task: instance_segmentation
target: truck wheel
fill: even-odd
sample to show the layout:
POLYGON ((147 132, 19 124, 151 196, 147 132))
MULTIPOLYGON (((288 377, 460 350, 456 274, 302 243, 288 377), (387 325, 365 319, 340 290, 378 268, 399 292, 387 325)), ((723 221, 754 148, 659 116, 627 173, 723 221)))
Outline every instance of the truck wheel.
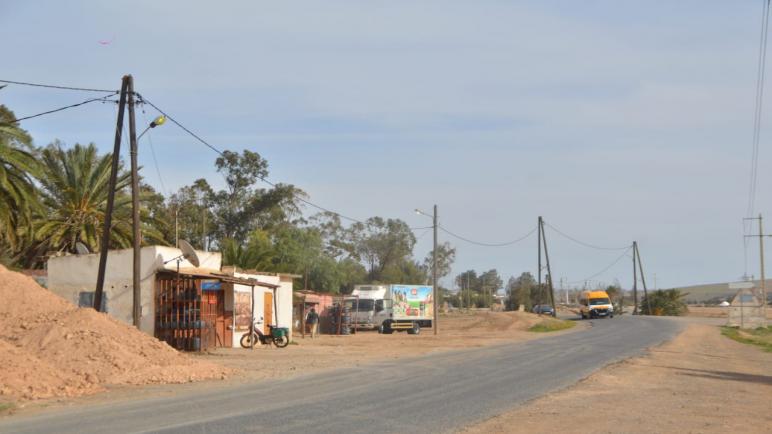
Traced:
POLYGON ((416 322, 415 321, 412 325, 412 328, 407 330, 408 334, 416 335, 420 334, 420 325, 416 322))

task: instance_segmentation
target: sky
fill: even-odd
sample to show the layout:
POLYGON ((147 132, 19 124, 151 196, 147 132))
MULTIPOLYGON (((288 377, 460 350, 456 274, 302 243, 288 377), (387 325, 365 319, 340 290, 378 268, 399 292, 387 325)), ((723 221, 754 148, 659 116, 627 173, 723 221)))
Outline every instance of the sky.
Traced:
MULTIPOLYGON (((649 288, 738 280, 745 273, 759 276, 757 239, 744 246, 743 226, 748 200, 753 119, 762 0, 708 1, 407 1, 187 2, 170 1, 5 1, 0 4, 0 40, 4 40, 0 79, 103 89, 119 89, 122 75, 132 73, 137 91, 219 149, 256 151, 269 161, 271 180, 294 184, 308 193, 311 201, 357 219, 379 216, 402 219, 415 228, 432 222, 413 211, 438 205, 440 224, 454 234, 483 243, 500 243, 520 238, 536 227, 538 215, 544 217, 553 278, 576 285, 619 282, 626 288, 632 287, 632 258, 622 250, 598 250, 579 245, 552 229, 598 247, 623 247, 637 239, 649 288)), ((223 185, 213 166, 216 155, 171 123, 153 130, 140 142, 139 159, 146 181, 166 194, 203 176, 217 187, 223 185), (156 174, 150 143, 159 160, 162 177, 156 174)), ((58 139, 68 144, 94 142, 106 153, 113 145, 116 106, 95 103, 22 122, 39 146, 58 139)), ((534 235, 507 247, 482 247, 439 232, 439 242, 449 242, 458 250, 453 271, 498 269, 504 278, 537 269, 537 241, 534 235)), ((85 100, 95 94, 11 86, 0 90, 0 101, 21 117, 85 100)), ((755 212, 771 216, 770 124, 763 115, 755 212)), ((418 230, 415 255, 422 259, 432 248, 432 231, 418 230)), ((158 114, 148 107, 137 115, 142 126, 158 114)))

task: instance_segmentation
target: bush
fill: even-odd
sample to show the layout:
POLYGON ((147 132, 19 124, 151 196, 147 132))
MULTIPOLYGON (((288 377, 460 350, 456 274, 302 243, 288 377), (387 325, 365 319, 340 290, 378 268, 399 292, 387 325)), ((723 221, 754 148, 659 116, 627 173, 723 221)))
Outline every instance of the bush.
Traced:
POLYGON ((680 290, 674 289, 649 292, 648 297, 644 297, 641 302, 641 313, 645 315, 668 316, 680 316, 685 314, 688 309, 686 304, 682 298, 687 294, 681 294, 680 290))

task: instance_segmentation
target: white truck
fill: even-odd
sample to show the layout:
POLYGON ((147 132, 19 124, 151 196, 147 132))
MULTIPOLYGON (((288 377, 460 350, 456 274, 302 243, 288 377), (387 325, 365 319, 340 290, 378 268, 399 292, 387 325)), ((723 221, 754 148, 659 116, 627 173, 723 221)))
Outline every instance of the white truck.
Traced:
POLYGON ((396 331, 406 331, 410 334, 419 334, 422 327, 433 327, 433 286, 420 285, 394 284, 392 285, 357 285, 350 296, 346 300, 346 304, 350 309, 352 321, 356 323, 356 328, 367 329, 377 329, 379 333, 390 334, 396 331))

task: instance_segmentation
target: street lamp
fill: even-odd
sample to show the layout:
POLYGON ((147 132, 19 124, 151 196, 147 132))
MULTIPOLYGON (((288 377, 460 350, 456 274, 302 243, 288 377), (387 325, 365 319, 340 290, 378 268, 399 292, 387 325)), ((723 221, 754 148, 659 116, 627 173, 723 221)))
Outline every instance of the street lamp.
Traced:
POLYGON ((417 214, 432 218, 433 220, 433 234, 432 267, 433 305, 433 326, 434 334, 438 335, 438 302, 439 304, 437 281, 437 233, 438 223, 437 214, 437 206, 435 203, 433 210, 434 212, 432 216, 416 208, 415 211, 417 214))
POLYGON ((165 124, 166 118, 164 115, 160 115, 154 119, 146 128, 137 138, 138 141, 149 129, 165 124))

